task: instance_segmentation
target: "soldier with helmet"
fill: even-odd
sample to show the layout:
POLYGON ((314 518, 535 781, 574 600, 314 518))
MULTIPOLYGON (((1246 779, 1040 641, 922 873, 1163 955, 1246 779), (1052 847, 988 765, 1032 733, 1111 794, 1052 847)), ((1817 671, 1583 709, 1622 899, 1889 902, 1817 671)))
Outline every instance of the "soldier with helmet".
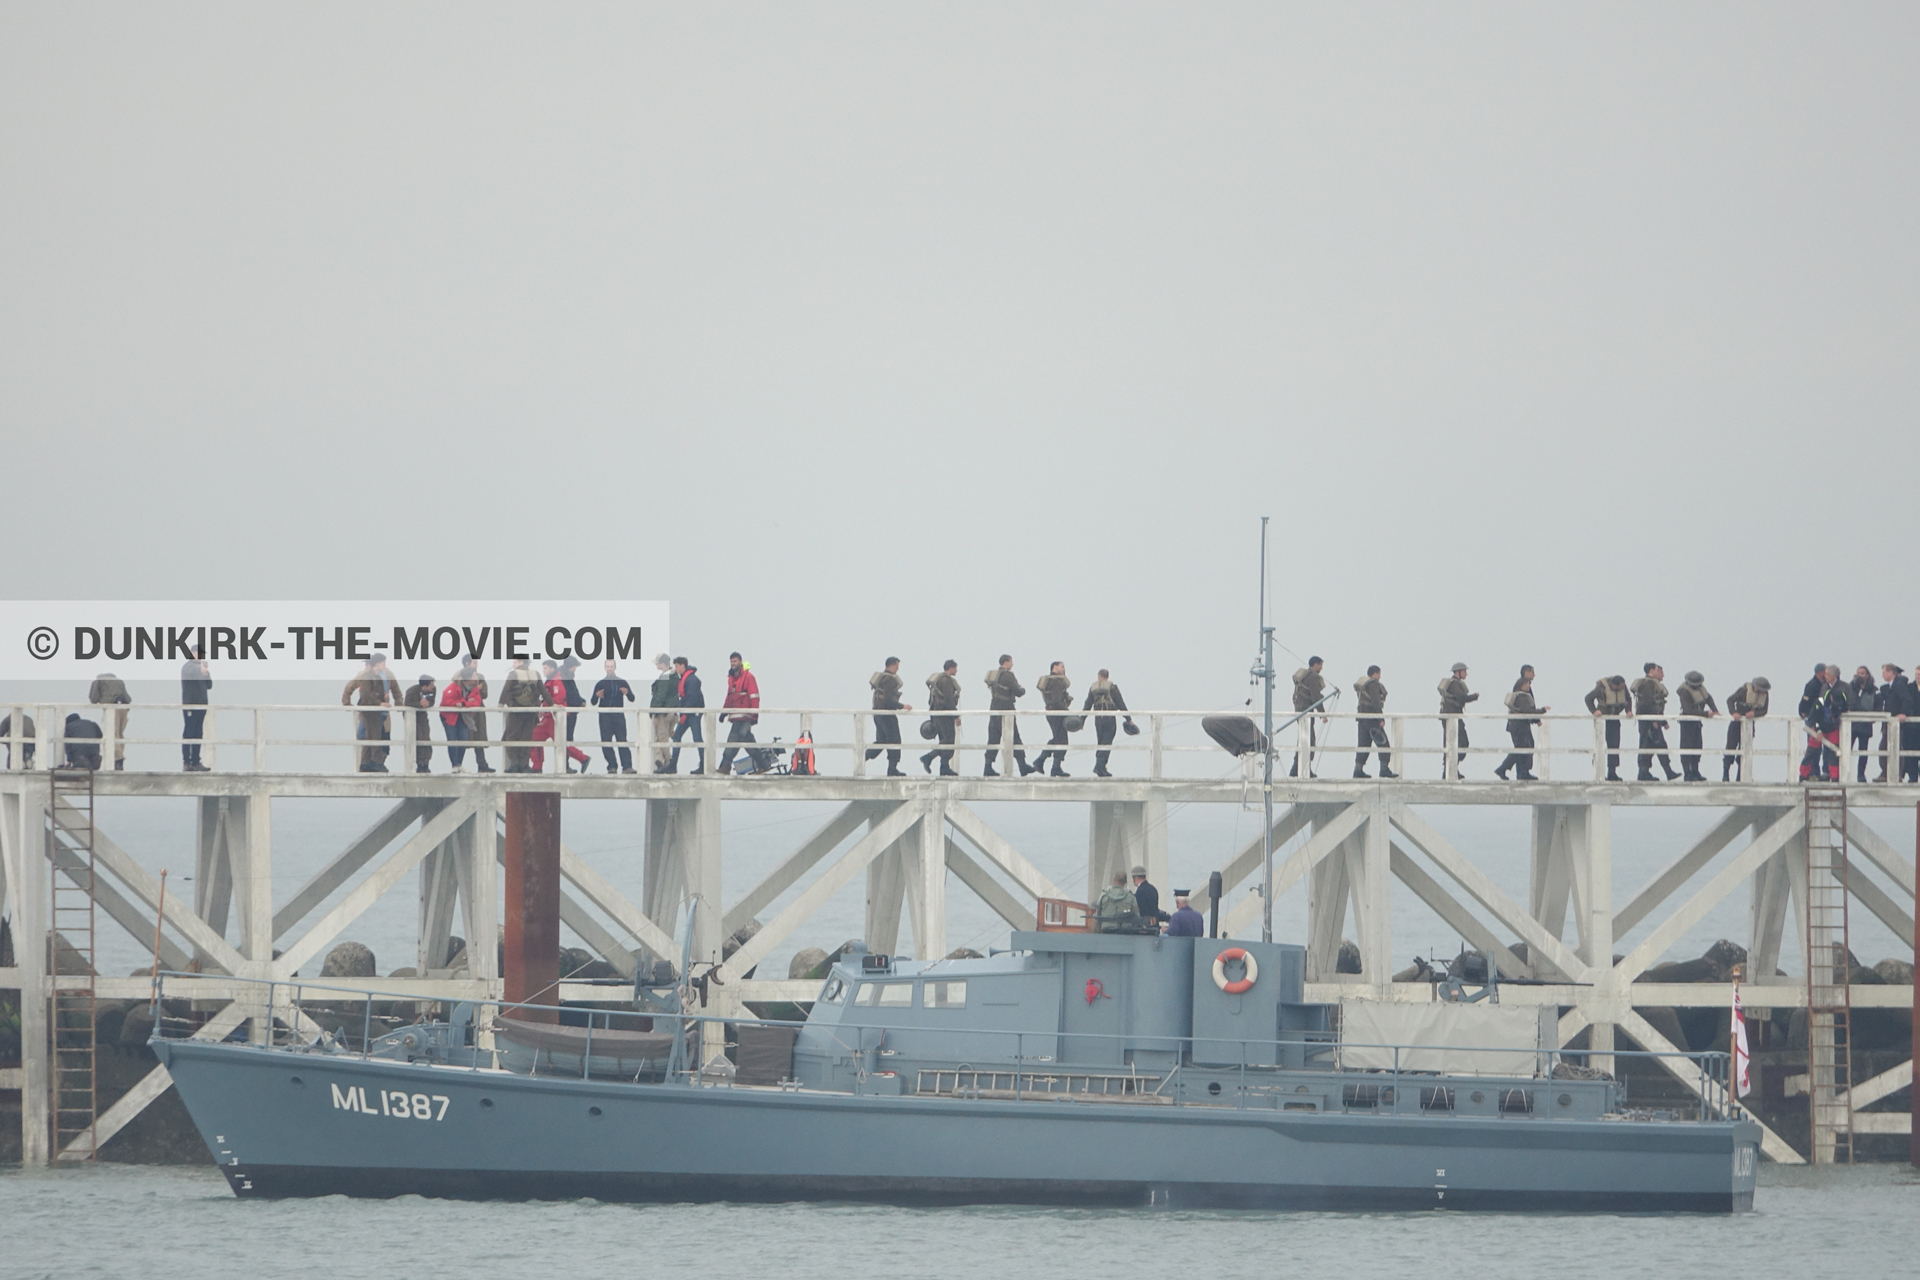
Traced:
POLYGON ((1733 780, 1731 774, 1741 769, 1742 721, 1765 717, 1768 712, 1770 696, 1770 681, 1765 676, 1757 676, 1728 696, 1726 707, 1730 719, 1726 741, 1727 752, 1723 758, 1723 781, 1733 780))

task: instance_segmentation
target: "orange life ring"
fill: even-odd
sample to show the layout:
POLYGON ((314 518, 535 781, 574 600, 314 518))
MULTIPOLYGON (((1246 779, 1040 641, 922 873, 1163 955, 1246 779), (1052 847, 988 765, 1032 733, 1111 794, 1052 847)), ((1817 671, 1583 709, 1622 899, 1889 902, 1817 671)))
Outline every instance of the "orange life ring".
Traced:
POLYGON ((1254 958, 1241 948, 1233 947, 1221 951, 1215 958, 1212 965, 1212 976, 1217 987, 1226 994, 1241 994, 1251 989, 1257 981, 1258 971, 1254 958), (1245 969, 1245 977, 1237 981, 1227 981, 1225 966, 1227 961, 1236 959, 1243 962, 1245 969))

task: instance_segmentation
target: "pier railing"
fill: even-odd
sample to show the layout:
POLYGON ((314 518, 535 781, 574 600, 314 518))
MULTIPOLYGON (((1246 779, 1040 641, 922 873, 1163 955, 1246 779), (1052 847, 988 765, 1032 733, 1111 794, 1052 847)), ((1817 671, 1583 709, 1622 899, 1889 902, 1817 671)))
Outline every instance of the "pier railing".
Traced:
MULTIPOLYGON (((102 733, 71 742, 82 749, 98 748, 103 769, 124 757, 135 771, 178 771, 181 747, 195 747, 204 766, 225 772, 336 774, 361 771, 364 751, 387 749, 383 772, 414 772, 416 747, 431 749, 430 772, 448 769, 447 749, 494 752, 489 768, 504 769, 509 748, 541 751, 541 773, 569 773, 569 745, 593 758, 608 748, 628 750, 639 774, 678 754, 681 772, 717 773, 717 761, 729 757, 729 775, 744 778, 789 769, 796 747, 808 747, 821 774, 859 778, 885 771, 885 752, 899 751, 909 768, 919 756, 953 752, 953 765, 973 768, 992 751, 1001 777, 1019 778, 1016 760, 1060 749, 1085 778, 1088 752, 1108 752, 1111 773, 1132 778, 1255 777, 1261 757, 1258 748, 1232 762, 1202 728, 1205 718, 1244 715, 1244 710, 1146 710, 1123 713, 965 710, 877 712, 869 708, 763 707, 751 712, 752 739, 728 740, 738 713, 724 709, 485 708, 461 711, 487 725, 483 737, 448 740, 441 708, 432 709, 423 735, 417 708, 347 708, 337 704, 253 703, 111 705, 1 702, 0 755, 8 772, 66 763, 66 717, 77 713, 102 733), (505 717, 553 718, 548 737, 508 739, 505 717), (953 744, 923 736, 923 726, 955 720, 953 744), (599 737, 600 716, 620 715, 625 740, 599 737), (196 737, 182 736, 181 713, 203 716, 196 737), (896 719, 901 741, 883 741, 881 720, 896 719), (1062 718, 1076 726, 1054 742, 1062 718)), ((1366 745, 1365 773, 1378 777, 1384 753, 1395 775, 1430 780, 1486 780, 1513 753, 1539 781, 1604 781, 1616 767, 1622 780, 1634 780, 1641 760, 1697 768, 1704 781, 1772 785, 1796 780, 1813 739, 1807 727, 1790 717, 1598 717, 1580 713, 1531 716, 1533 744, 1515 746, 1506 731, 1508 713, 1359 715, 1336 711, 1300 718, 1275 735, 1276 773, 1338 779, 1355 776, 1362 726, 1378 726, 1386 746, 1366 745), (1665 742, 1642 745, 1641 726, 1658 728, 1665 742), (1701 742, 1682 744, 1697 727, 1701 742)), ((1829 748, 1842 782, 1898 783, 1905 772, 1920 774, 1920 745, 1902 748, 1902 720, 1882 713, 1849 714, 1829 748)))
MULTIPOLYGON (((1163 1087, 1187 1064, 1204 1069, 1232 1069, 1238 1076, 1236 1097, 1200 1105, 1241 1105, 1262 1092, 1258 1080, 1280 1071, 1323 1074, 1349 1085, 1364 1081, 1375 1090, 1365 1102, 1343 1099, 1337 1110, 1440 1110, 1420 1096, 1447 1079, 1476 1078, 1526 1087, 1563 1079, 1560 1067, 1583 1068, 1596 1055, 1584 1050, 1344 1041, 1325 1033, 1267 1039, 996 1028, 915 1026, 916 1037, 953 1042, 960 1074, 1013 1076, 1015 1094, 1055 1099, 1063 1079, 1125 1076, 1138 1083, 1133 1096, 1154 1094, 1180 1105, 1163 1087), (1535 1060, 1534 1073, 1413 1071, 1402 1066, 1417 1054, 1529 1056, 1535 1060), (1110 1044, 1126 1051, 1170 1054, 1172 1062, 1147 1066, 1130 1061, 1062 1063, 1057 1046, 1062 1041, 1110 1044), (1341 1050, 1390 1055, 1390 1067, 1358 1070, 1338 1066, 1341 1050), (1285 1049, 1302 1049, 1307 1065, 1293 1068, 1268 1060, 1285 1049), (982 1040, 1011 1046, 1000 1058, 981 1053, 982 1040), (1405 1089, 1414 1089, 1414 1107, 1403 1106, 1405 1089)), ((728 1033, 742 1026, 799 1029, 797 1021, 643 1008, 621 999, 632 983, 605 983, 608 1000, 593 1003, 547 1004, 493 999, 399 1002, 409 1021, 389 1028, 397 1019, 374 1009, 395 1004, 394 992, 320 982, 225 978, 240 1003, 271 1023, 272 1035, 257 1048, 368 1060, 406 1029, 465 1006, 463 1061, 443 1064, 474 1071, 498 1069, 492 1019, 526 1011, 581 1019, 580 1077, 608 1079, 593 1070, 593 1032, 614 1030, 613 1021, 641 1018, 674 1027, 675 1049, 660 1070, 636 1070, 633 1081, 644 1075, 691 1086, 727 1082, 713 1076, 713 1057, 692 1048, 709 1029, 729 1048, 728 1033), (337 1018, 339 1005, 358 1003, 362 1007, 358 1050, 321 1027, 307 1011, 323 1005, 337 1018)), ((1668 1103, 1657 1110, 1701 1122, 1725 1122, 1742 1114, 1730 1087, 1731 1055, 1715 1051, 1615 1051, 1604 1055, 1619 1072, 1622 1060, 1661 1065, 1670 1075, 1691 1076, 1696 1101, 1682 1108, 1668 1103)), ((154 1039, 192 1039, 212 1022, 166 1014, 166 980, 192 990, 202 975, 161 969, 155 976, 150 1004, 154 1039)), ((879 1028, 842 1023, 828 1028, 861 1077, 892 1073, 862 1034, 879 1028), (856 1044, 839 1037, 841 1031, 853 1032, 856 1044)), ((1585 1072, 1563 1078, 1614 1082, 1626 1103, 1627 1079, 1585 1072)), ((970 1096, 957 1081, 951 1096, 970 1096)), ((1523 1111, 1535 1115, 1531 1094, 1523 1111)))

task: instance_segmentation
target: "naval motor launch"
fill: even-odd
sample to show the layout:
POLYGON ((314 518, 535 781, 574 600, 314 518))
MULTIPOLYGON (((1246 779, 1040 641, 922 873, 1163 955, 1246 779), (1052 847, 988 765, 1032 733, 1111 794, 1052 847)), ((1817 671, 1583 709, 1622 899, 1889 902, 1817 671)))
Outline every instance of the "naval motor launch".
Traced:
POLYGON ((1724 1055, 1697 1055, 1705 1101, 1693 1116, 1628 1108, 1621 1084, 1512 1028, 1538 1022, 1534 1010, 1455 1002, 1407 1006, 1428 1047, 1364 1044, 1330 1029, 1330 1007, 1303 1002, 1304 948, 1221 939, 1092 932, 1080 928, 1014 932, 1011 949, 983 958, 904 962, 854 949, 835 962, 803 1024, 738 1023, 737 1073, 693 1047, 724 1025, 672 1010, 688 983, 636 994, 669 1011, 632 1030, 533 1023, 541 1011, 459 1004, 446 1021, 426 1022, 351 1047, 339 1033, 284 1047, 157 1038, 152 1043, 232 1189, 240 1197, 405 1195, 626 1201, 803 1200, 1265 1208, 1574 1210, 1731 1212, 1751 1208, 1760 1129, 1730 1104, 1724 1055))

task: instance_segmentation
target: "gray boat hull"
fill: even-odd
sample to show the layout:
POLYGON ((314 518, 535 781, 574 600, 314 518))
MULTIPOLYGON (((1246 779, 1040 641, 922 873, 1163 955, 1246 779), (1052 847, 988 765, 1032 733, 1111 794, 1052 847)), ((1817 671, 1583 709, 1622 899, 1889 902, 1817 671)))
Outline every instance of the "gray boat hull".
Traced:
POLYGON ((246 1197, 339 1195, 635 1201, 873 1200, 894 1203, 1014 1203, 1196 1208, 1468 1209, 1727 1213, 1751 1208, 1759 1129, 1747 1122, 1683 1123, 1285 1112, 1262 1108, 1087 1101, 1003 1101, 578 1080, 174 1040, 154 1043, 234 1193, 246 1197))

